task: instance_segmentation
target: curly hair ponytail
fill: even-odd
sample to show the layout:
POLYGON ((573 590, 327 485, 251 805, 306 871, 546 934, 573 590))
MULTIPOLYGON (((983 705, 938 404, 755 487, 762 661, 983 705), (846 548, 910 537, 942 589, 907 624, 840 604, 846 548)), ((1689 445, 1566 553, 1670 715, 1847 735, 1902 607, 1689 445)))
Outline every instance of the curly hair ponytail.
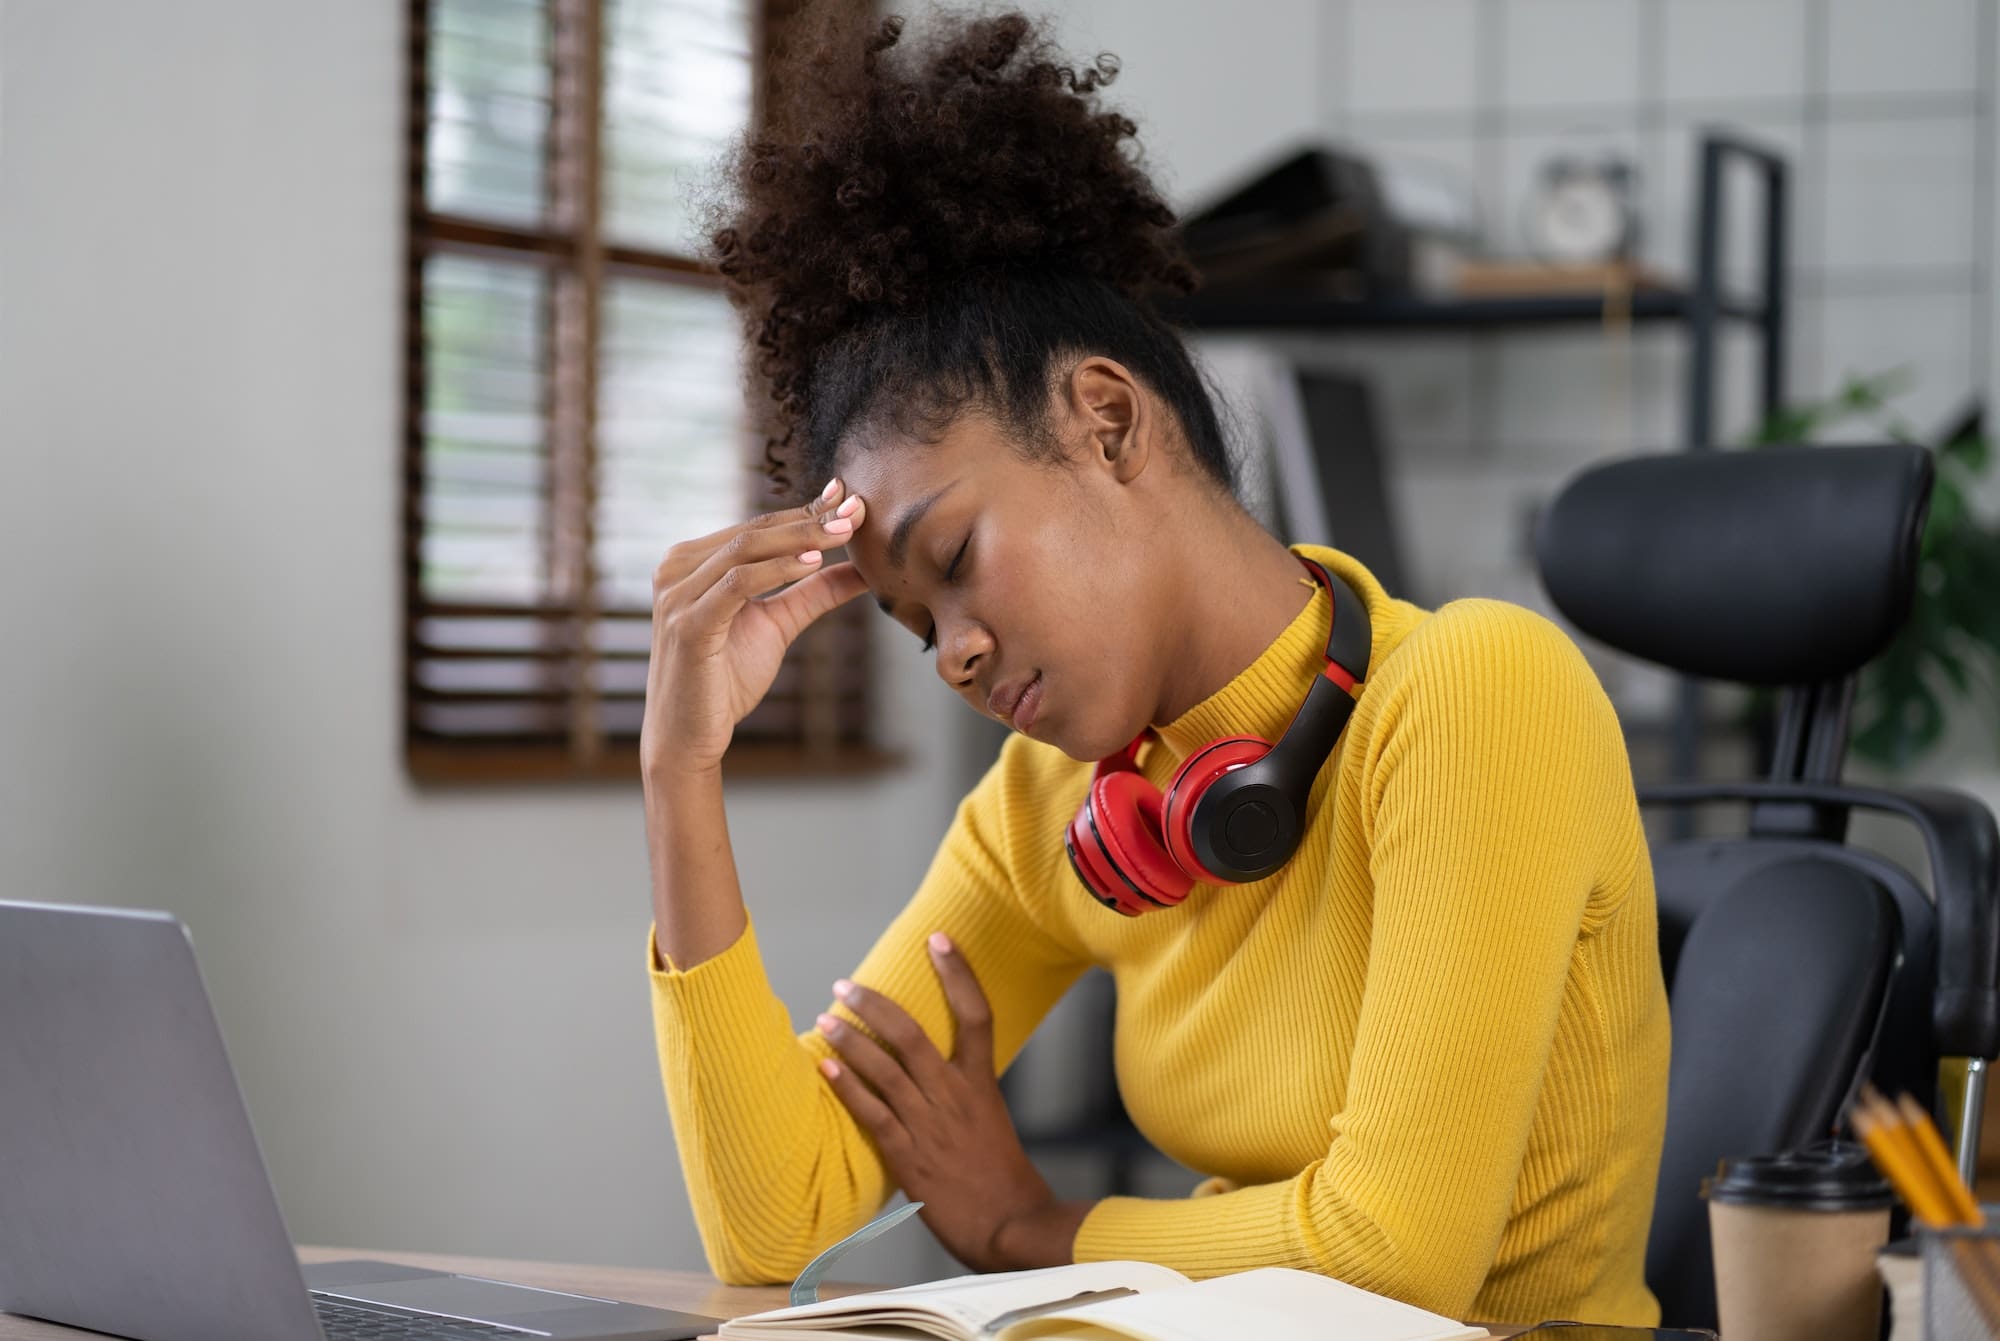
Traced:
POLYGON ((1177 221, 1141 168, 1134 121, 1097 105, 1098 90, 1117 75, 1117 58, 1103 53, 1085 70, 1073 70, 1036 21, 1016 11, 973 17, 947 13, 923 44, 904 44, 901 15, 857 27, 829 5, 801 14, 773 59, 767 124, 739 140, 726 164, 722 198, 703 207, 713 259, 744 322, 754 398, 768 408, 765 460, 776 490, 792 488, 789 466, 810 486, 829 472, 837 447, 850 432, 880 424, 918 437, 944 429, 969 407, 987 411, 1033 456, 1060 452, 1047 430, 1049 397, 1059 356, 1097 353, 1121 360, 1170 404, 1202 470, 1232 493, 1236 477, 1210 397, 1180 337, 1149 301, 1153 289, 1190 292, 1200 283, 1172 228, 1177 221))

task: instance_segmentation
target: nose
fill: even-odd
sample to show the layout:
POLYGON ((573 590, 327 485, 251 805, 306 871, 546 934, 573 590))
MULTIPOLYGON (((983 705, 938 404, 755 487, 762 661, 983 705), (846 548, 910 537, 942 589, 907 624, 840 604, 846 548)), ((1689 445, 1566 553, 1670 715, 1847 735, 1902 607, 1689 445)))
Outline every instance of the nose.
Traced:
POLYGON ((937 638, 937 673, 948 685, 961 692, 972 691, 976 706, 983 711, 985 705, 977 690, 976 676, 980 659, 990 657, 993 645, 990 633, 975 621, 956 619, 948 621, 940 617, 937 638))

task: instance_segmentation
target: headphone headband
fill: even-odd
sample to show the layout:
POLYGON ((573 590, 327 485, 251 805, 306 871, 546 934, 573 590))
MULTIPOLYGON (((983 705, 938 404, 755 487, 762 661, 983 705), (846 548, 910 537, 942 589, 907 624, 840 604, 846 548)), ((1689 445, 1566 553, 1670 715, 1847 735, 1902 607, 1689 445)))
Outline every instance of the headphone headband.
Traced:
POLYGON ((1372 650, 1372 628, 1365 601, 1345 582, 1315 561, 1299 555, 1294 555, 1329 592, 1334 609, 1325 655, 1328 662, 1345 673, 1352 687, 1365 681, 1372 650))
POLYGON ((1327 667, 1313 685, 1290 723, 1265 760, 1282 787, 1304 793, 1336 742, 1356 704, 1351 689, 1366 680, 1372 648, 1372 627, 1364 601, 1345 583, 1316 562, 1298 556, 1329 593, 1333 616, 1326 648, 1327 667))
MULTIPOLYGON (((1281 748, 1305 722, 1304 734, 1309 737, 1327 706, 1338 708, 1336 698, 1353 706, 1349 691, 1365 682, 1372 651, 1372 627, 1365 601, 1346 582, 1314 560, 1294 554, 1313 579, 1328 592, 1333 613, 1324 655, 1328 665, 1279 741, 1281 748), (1331 682, 1338 690, 1337 696, 1322 694, 1320 685, 1331 682), (1322 701, 1316 706, 1315 695, 1322 701)), ((1150 724, 1117 753, 1099 762, 1096 773, 1130 770, 1137 771, 1137 755, 1149 734, 1158 735, 1150 724)), ((1330 741, 1320 757, 1332 749, 1330 741)))

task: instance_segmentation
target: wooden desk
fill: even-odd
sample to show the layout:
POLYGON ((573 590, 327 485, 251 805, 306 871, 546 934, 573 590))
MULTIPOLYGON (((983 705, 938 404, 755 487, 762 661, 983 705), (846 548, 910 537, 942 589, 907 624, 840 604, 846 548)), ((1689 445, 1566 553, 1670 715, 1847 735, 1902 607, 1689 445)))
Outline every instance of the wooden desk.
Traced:
MULTIPOLYGON (((788 1287, 734 1287, 721 1285, 708 1273, 641 1268, 571 1265, 523 1260, 480 1258, 421 1253, 303 1246, 298 1250, 301 1261, 308 1263, 349 1258, 372 1258, 432 1269, 484 1276, 538 1287, 568 1291, 725 1319, 783 1306, 788 1302, 788 1287)), ((71 1341, 104 1335, 0 1313, 0 1341, 71 1341)), ((823 1282, 821 1295, 828 1298, 878 1288, 869 1284, 823 1282)), ((1495 1336, 1511 1336, 1513 1329, 1494 1328, 1495 1336)))
MULTIPOLYGON (((474 1275, 723 1318, 784 1306, 788 1301, 788 1287, 732 1287, 722 1285, 705 1272, 576 1265, 392 1251, 303 1246, 298 1251, 302 1263, 354 1258, 369 1258, 474 1275)), ((63 1341, 104 1335, 0 1313, 0 1341, 63 1341)), ((823 1282, 822 1297, 867 1291, 875 1285, 823 1282)))

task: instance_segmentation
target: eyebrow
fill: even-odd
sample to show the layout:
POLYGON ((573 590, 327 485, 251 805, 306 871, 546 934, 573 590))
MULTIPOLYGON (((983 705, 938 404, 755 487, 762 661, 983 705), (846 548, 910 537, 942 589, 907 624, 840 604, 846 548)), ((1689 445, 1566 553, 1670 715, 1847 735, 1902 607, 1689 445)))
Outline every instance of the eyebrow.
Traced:
POLYGON ((912 505, 895 524, 887 549, 887 555, 892 568, 899 570, 904 566, 911 534, 916 526, 938 500, 955 485, 956 481, 946 485, 912 505))
MULTIPOLYGON (((905 565, 911 534, 916 526, 938 500, 958 482, 953 481, 912 505, 904 513, 894 527, 887 548, 887 555, 891 568, 900 571, 905 565)), ((892 615, 890 603, 878 597, 876 603, 883 613, 892 615)))

